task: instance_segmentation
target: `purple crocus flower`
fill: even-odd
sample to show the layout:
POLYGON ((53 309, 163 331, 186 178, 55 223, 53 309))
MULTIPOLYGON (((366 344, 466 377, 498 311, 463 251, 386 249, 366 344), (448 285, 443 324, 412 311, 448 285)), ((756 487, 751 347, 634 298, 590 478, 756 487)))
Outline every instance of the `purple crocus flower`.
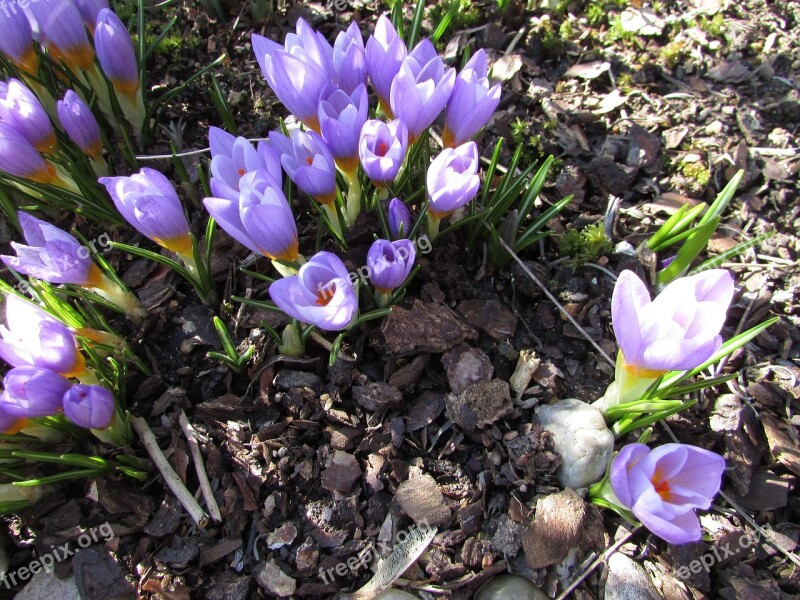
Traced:
POLYGON ((105 186, 121 215, 138 231, 161 246, 193 261, 193 246, 188 224, 179 198, 172 183, 159 171, 149 168, 144 168, 138 173, 130 176, 104 177, 97 180, 105 186))
POLYGON ((19 212, 18 216, 27 245, 11 242, 11 246, 16 251, 17 256, 0 256, 7 266, 21 273, 52 283, 67 283, 92 287, 99 285, 103 277, 98 267, 91 261, 89 251, 84 247, 71 235, 24 212, 19 212))
POLYGON ((414 264, 416 253, 414 244, 411 240, 405 239, 393 241, 378 239, 370 247, 367 257, 367 263, 372 283, 379 295, 388 295, 396 288, 403 284, 409 275, 414 264))
POLYGON ((409 129, 409 143, 414 143, 425 129, 429 127, 444 108, 452 93, 456 76, 454 68, 446 67, 430 41, 426 39, 421 41, 403 61, 399 70, 392 83, 390 94, 390 103, 393 115, 403 121, 409 129))
POLYGON ((209 131, 209 139, 212 159, 210 169, 212 175, 211 188, 215 196, 238 201, 240 180, 245 174, 254 171, 260 171, 265 175, 271 178, 274 186, 280 188, 282 184, 282 174, 279 154, 268 141, 260 141, 256 149, 245 137, 236 137, 217 127, 211 127, 209 131))
POLYGON ((79 95, 72 90, 68 90, 63 99, 58 101, 57 111, 60 122, 70 139, 88 156, 92 158, 98 158, 102 151, 102 142, 98 123, 92 111, 79 95))
POLYGON ((77 348, 75 336, 64 324, 34 304, 15 294, 9 294, 6 299, 5 311, 7 327, 0 324, 0 357, 14 367, 26 365, 43 367, 57 372, 67 377, 76 377, 86 372, 85 360, 77 348))
POLYGON ((92 69, 94 58, 94 54, 80 13, 74 3, 70 1, 63 1, 57 2, 41 1, 28 3, 28 15, 36 20, 41 38, 40 42, 46 46, 56 61, 63 59, 71 68, 76 67, 85 71, 92 69))
POLYGON ((0 400, 0 410, 9 415, 23 418, 42 417, 53 415, 61 411, 63 407, 62 400, 63 396, 73 384, 66 378, 52 370, 36 366, 20 366, 12 369, 5 375, 4 382, 5 391, 0 400))
POLYGON ((351 177, 355 174, 358 164, 359 157, 358 153, 360 133, 368 115, 368 97, 365 84, 359 84, 351 94, 345 92, 332 86, 324 92, 319 104, 319 119, 322 136, 329 148, 338 166, 351 177))
POLYGON ((652 301, 645 285, 632 271, 624 270, 617 279, 612 298, 612 323, 626 370, 637 377, 653 377, 667 371, 692 369, 707 360, 721 345, 720 331, 725 321, 727 310, 732 300, 734 289, 733 279, 727 270, 713 269, 688 277, 680 278, 670 284, 652 301))
POLYGON ((55 170, 17 129, 8 123, 0 121, 0 172, 5 172, 11 175, 27 179, 39 183, 55 183, 58 178, 55 170))
POLYGON ((289 316, 327 331, 338 331, 347 327, 352 321, 358 310, 358 300, 347 269, 341 259, 331 253, 323 251, 316 254, 300 268, 297 275, 280 279, 270 284, 269 293, 274 303, 289 316))
POLYGON ((374 33, 367 41, 365 51, 367 72, 378 97, 382 111, 392 120, 393 116, 389 101, 392 83, 407 55, 407 48, 404 41, 399 37, 390 20, 383 14, 378 20, 374 33))
POLYGON ((476 142, 469 142, 454 149, 445 149, 433 160, 427 172, 427 187, 430 203, 428 209, 429 213, 439 219, 444 218, 473 199, 477 193, 480 186, 480 180, 477 174, 479 165, 479 157, 476 142))
POLYGON ((288 110, 311 129, 319 132, 319 125, 317 115, 317 104, 324 87, 333 81, 333 49, 321 33, 314 31, 302 18, 297 21, 297 34, 287 34, 284 47, 256 33, 252 37, 252 45, 257 60, 271 89, 288 110))
POLYGON ((408 239, 409 234, 413 225, 410 213, 404 203, 397 198, 393 198, 389 203, 388 212, 388 223, 390 232, 393 238, 402 239, 408 239))
POLYGON ((28 18, 20 7, 14 2, 6 2, 0 10, 0 29, 3 33, 0 37, 0 52, 22 69, 32 75, 36 75, 38 68, 38 61, 33 43, 31 26, 28 18))
POLYGON ((4 391, 0 396, 0 433, 10 435, 17 433, 23 429, 28 424, 28 420, 25 418, 21 418, 7 413, 2 409, 3 401, 6 397, 4 391))
POLYGON ((47 113, 36 96, 25 84, 13 78, 6 83, 0 81, 0 119, 15 128, 38 151, 47 153, 52 151, 56 145, 56 139, 54 129, 47 113))
POLYGON ((98 15, 101 10, 110 8, 108 0, 73 0, 84 22, 91 32, 94 33, 98 15))
POLYGON ((701 526, 693 509, 708 509, 714 496, 719 492, 725 461, 723 457, 710 451, 689 445, 670 443, 651 450, 645 445, 636 443, 624 446, 612 462, 609 479, 613 492, 622 505, 630 510, 653 533, 670 543, 681 544, 700 540, 701 526))
POLYGON ((445 147, 455 147, 468 141, 486 125, 500 101, 501 87, 499 83, 490 88, 487 77, 488 67, 485 51, 481 48, 468 62, 456 78, 454 88, 446 107, 443 140, 445 147))
POLYGON ((99 385, 92 385, 74 384, 62 397, 64 415, 76 425, 89 429, 104 429, 111 425, 114 419, 115 404, 114 397, 111 391, 99 385))
POLYGON ((103 71, 110 81, 116 91, 134 99, 140 85, 139 71, 132 40, 127 29, 114 12, 109 9, 105 8, 100 10, 97 16, 96 25, 93 37, 98 60, 103 71))
POLYGON ((215 197, 205 199, 204 204, 209 212, 225 231, 235 239, 253 251, 274 259, 293 261, 298 260, 298 235, 291 209, 281 189, 267 172, 259 170, 250 172, 244 175, 239 183, 241 191, 235 200, 215 197))
POLYGON ((292 132, 291 139, 276 131, 271 132, 269 138, 281 156, 281 164, 283 168, 298 188, 314 198, 321 204, 328 204, 334 201, 336 196, 336 169, 333 156, 330 150, 320 135, 313 131, 305 131, 298 129, 292 132))
POLYGON ((368 120, 362 128, 359 143, 359 157, 364 171, 376 186, 383 186, 394 181, 403 163, 408 146, 408 129, 402 121, 397 119, 385 124, 379 120, 368 120))
POLYGON ((337 86, 349 95, 360 85, 366 86, 367 80, 366 61, 364 44, 361 32, 356 22, 352 22, 346 31, 339 33, 334 43, 332 57, 334 72, 337 86))

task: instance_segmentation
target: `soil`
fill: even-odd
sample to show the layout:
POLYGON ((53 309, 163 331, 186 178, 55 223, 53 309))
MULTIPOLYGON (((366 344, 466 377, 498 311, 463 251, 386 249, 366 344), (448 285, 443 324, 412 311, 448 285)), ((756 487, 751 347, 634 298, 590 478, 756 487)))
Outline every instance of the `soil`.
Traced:
MULTIPOLYGON (((327 348, 312 339, 302 360, 280 356, 263 325, 280 328, 287 319, 231 301, 209 309, 175 276, 129 256, 107 256, 151 312, 141 330, 129 330, 132 347, 153 372, 148 378, 131 369, 128 396, 131 413, 146 418, 173 466, 192 492, 199 486, 177 415, 184 410, 201 437, 201 454, 224 520, 198 529, 155 473, 142 485, 117 476, 64 485, 33 508, 5 519, 11 539, 7 545, 13 570, 107 522, 114 539, 56 565, 57 575, 74 574, 84 598, 326 598, 364 586, 373 574, 365 560, 340 576, 335 568, 355 556, 386 554, 386 543, 424 516, 439 530, 428 550, 402 577, 402 586, 424 598, 468 599, 490 577, 507 571, 519 573, 556 598, 629 528, 623 520, 560 490, 552 441, 533 416, 535 405, 572 397, 590 401, 602 395, 614 372, 585 333, 612 357, 616 349, 610 322, 611 275, 627 268, 649 279, 648 266, 632 251, 683 203, 711 202, 739 168, 746 174, 708 249, 712 256, 768 231, 774 233, 725 265, 736 276, 737 292, 723 335, 729 337, 775 315, 781 321, 730 357, 722 372, 739 374, 726 385, 701 393, 697 406, 654 429, 652 444, 682 441, 724 453, 728 466, 721 497, 702 520, 708 540, 674 547, 639 529, 617 551, 628 558, 592 570, 570 597, 655 597, 790 598, 800 594, 799 568, 763 538, 744 551, 681 579, 680 570, 753 529, 750 520, 772 528, 771 540, 793 553, 800 533, 800 504, 796 495, 800 464, 800 340, 798 313, 800 203, 798 197, 800 86, 799 4, 756 1, 698 0, 639 11, 636 2, 533 2, 567 7, 560 11, 533 10, 514 1, 467 3, 438 46, 454 62, 464 48, 486 47, 495 76, 503 80, 503 101, 478 145, 488 159, 498 138, 507 139, 501 163, 522 143, 524 162, 557 157, 542 198, 548 203, 574 193, 573 203, 550 224, 555 235, 521 256, 584 331, 576 329, 517 265, 496 270, 456 232, 419 259, 420 271, 397 309, 346 338, 339 361, 329 368, 327 348), (580 266, 558 249, 561 234, 601 222, 614 244, 580 266), (210 319, 219 313, 240 343, 257 347, 245 373, 239 375, 205 355, 220 345, 210 319), (507 385, 522 350, 533 350, 541 363, 520 398, 507 385), (621 596, 629 580, 639 586, 633 596, 621 596), (563 528, 541 525, 546 514, 563 528), (622 14, 632 33, 617 25, 622 14)), ((230 2, 227 19, 211 16, 189 1, 150 10, 157 22, 175 16, 184 44, 154 56, 147 70, 152 90, 172 87, 224 52, 227 59, 214 73, 244 137, 265 137, 286 114, 264 81, 248 42, 253 31, 281 41, 302 15, 330 40, 355 19, 367 35, 384 8, 375 3, 298 4, 277 9, 265 22, 253 22, 247 3, 230 2)), ((182 152, 206 148, 208 125, 222 126, 202 77, 171 103, 162 120, 182 152)), ((268 299, 266 283, 237 269, 248 252, 221 233, 214 249, 214 272, 221 295, 268 299)), ((350 234, 347 268, 362 266, 376 225, 365 216, 350 234)), ((301 249, 315 247, 315 224, 309 219, 300 221, 301 249)), ((145 155, 169 152, 165 129, 145 155)), ((422 23, 429 35, 444 11, 437 7, 422 23)), ((119 228, 114 239, 148 246, 138 236, 119 228)), ((205 159, 194 155, 182 159, 192 177, 205 159)), ((194 206, 192 224, 199 232, 206 216, 194 206)), ((172 175, 170 160, 146 163, 172 175)), ((247 268, 266 273, 272 268, 262 259, 247 268)))

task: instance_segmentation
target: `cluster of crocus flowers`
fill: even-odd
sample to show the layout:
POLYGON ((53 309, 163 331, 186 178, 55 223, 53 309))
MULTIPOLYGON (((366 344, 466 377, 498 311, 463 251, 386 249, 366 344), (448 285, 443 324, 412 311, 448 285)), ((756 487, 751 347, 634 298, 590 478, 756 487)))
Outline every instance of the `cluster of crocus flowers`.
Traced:
POLYGON ((109 97, 106 80, 110 81, 125 116, 138 133, 144 123, 145 112, 138 65, 131 37, 125 26, 110 8, 106 0, 51 0, 25 3, 25 11, 21 3, 7 2, 0 14, 0 31, 4 31, 0 44, 0 50, 31 84, 37 80, 39 66, 35 44, 40 45, 55 64, 65 66, 93 90, 103 111, 113 120, 113 109, 109 97), (95 58, 100 67, 95 66, 95 58))
POLYGON ((695 509, 707 510, 720 489, 725 462, 722 456, 707 450, 689 445, 673 443, 663 445, 651 450, 645 444, 635 443, 624 446, 611 462, 608 479, 589 491, 592 497, 600 498, 630 511, 654 534, 672 544, 683 544, 700 540, 702 531, 695 509))
POLYGON ((614 380, 603 397, 595 405, 601 410, 638 400, 654 381, 668 372, 692 369, 704 363, 718 350, 722 343, 720 334, 734 291, 733 278, 727 270, 713 269, 692 276, 680 278, 670 284, 653 300, 642 280, 631 271, 623 271, 617 279, 612 298, 612 324, 619 347, 614 380))
POLYGON ((71 235, 55 227, 24 212, 19 212, 18 216, 27 245, 11 242, 11 246, 16 251, 16 256, 5 255, 0 258, 7 266, 23 274, 54 284, 71 284, 85 288, 98 294, 121 309, 130 316, 138 319, 146 314, 135 296, 103 273, 92 260, 90 251, 71 235))
POLYGON ((113 393, 94 383, 97 378, 88 370, 72 330, 38 306, 11 293, 5 300, 6 326, 0 326, 0 356, 13 367, 5 376, 3 384, 4 389, 0 398, 0 433, 15 433, 25 427, 30 419, 63 413, 69 420, 81 427, 100 430, 108 428, 114 420, 115 406, 113 393), (87 382, 76 384, 70 379, 79 379, 87 382))
MULTIPOLYGON (((386 16, 382 16, 365 44, 356 23, 338 35, 333 46, 302 19, 298 20, 296 33, 288 34, 283 46, 258 35, 253 35, 253 48, 270 88, 289 110, 313 132, 291 135, 291 145, 278 134, 269 136, 280 149, 282 165, 296 185, 318 201, 335 229, 337 220, 333 203, 336 196, 335 164, 348 180, 344 221, 352 225, 360 209, 361 190, 358 184, 358 164, 377 188, 389 186, 400 175, 410 145, 415 144, 442 113, 446 114, 445 143, 457 149, 456 158, 442 159, 432 168, 467 177, 477 174, 477 147, 461 148, 487 124, 500 100, 500 85, 489 87, 487 58, 483 51, 477 52, 460 73, 445 64, 429 40, 421 40, 410 52, 386 16), (386 121, 378 119, 367 120, 367 86, 368 82, 376 94, 386 121), (465 164, 464 153, 475 160, 465 164)), ((435 199, 442 195, 440 189, 428 190, 435 219, 441 219, 475 197, 470 178, 457 199, 455 191, 449 189, 447 203, 434 207, 435 199)))

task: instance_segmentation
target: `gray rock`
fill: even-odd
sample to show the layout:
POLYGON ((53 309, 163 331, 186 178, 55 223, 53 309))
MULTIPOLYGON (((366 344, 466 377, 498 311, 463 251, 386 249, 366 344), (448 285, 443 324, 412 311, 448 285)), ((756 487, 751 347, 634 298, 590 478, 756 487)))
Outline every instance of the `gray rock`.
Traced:
POLYGON ((25 586, 15 597, 20 600, 40 600, 44 598, 57 598, 60 600, 82 600, 73 576, 63 580, 58 578, 53 571, 39 571, 25 586))
POLYGON ((262 589, 271 595, 279 597, 288 597, 293 595, 296 589, 296 581, 282 570, 275 562, 271 560, 265 564, 257 574, 256 577, 258 583, 262 589))
POLYGON ((531 582, 521 576, 505 574, 490 579, 475 595, 475 600, 549 600, 548 596, 531 582))
POLYGON ((320 394, 323 387, 323 383, 321 378, 313 373, 291 370, 281 370, 275 377, 274 384, 280 391, 287 391, 296 388, 308 387, 313 390, 316 394, 320 394))
POLYGON ((608 576, 605 587, 605 600, 662 600, 662 597, 642 566, 620 553, 615 553, 608 559, 608 576))
POLYGON ((491 380, 494 369, 488 356, 478 348, 472 348, 465 344, 461 344, 442 355, 442 362, 446 370, 448 382, 453 393, 459 394, 471 384, 481 381, 491 380))
POLYGON ((566 399, 554 404, 540 406, 536 410, 541 425, 553 435, 554 448, 562 460, 560 479, 563 486, 575 489, 586 487, 602 478, 612 455, 614 444, 614 436, 606 425, 603 415, 595 408, 577 399, 566 399))

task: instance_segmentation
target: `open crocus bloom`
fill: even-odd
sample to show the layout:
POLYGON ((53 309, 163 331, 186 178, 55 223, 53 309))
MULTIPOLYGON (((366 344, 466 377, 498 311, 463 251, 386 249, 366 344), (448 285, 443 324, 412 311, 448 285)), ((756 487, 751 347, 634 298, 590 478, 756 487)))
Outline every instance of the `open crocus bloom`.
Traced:
POLYGON ((410 143, 414 143, 443 110, 452 93, 455 82, 455 69, 445 66, 442 60, 429 40, 423 40, 408 55, 403 61, 400 68, 391 85, 390 102, 393 115, 403 121, 408 129, 410 143))
POLYGON ((65 325, 34 304, 14 294, 8 294, 5 309, 7 327, 0 324, 0 357, 14 367, 25 365, 44 367, 68 377, 79 376, 86 371, 85 361, 78 350, 74 335, 65 325))
POLYGON ((99 182, 105 186, 121 215, 138 231, 158 244, 184 257, 193 257, 193 248, 189 228, 180 200, 171 182, 161 172, 148 168, 143 168, 140 172, 130 176, 108 177, 100 178, 99 182))
POLYGON ((24 418, 43 417, 53 415, 61 411, 63 407, 63 396, 73 384, 68 379, 49 369, 33 366, 20 366, 12 369, 7 373, 4 379, 5 392, 0 400, 0 409, 8 415, 24 418))
POLYGON ((667 371, 691 369, 703 363, 720 347, 722 340, 719 334, 726 318, 726 312, 732 300, 734 289, 733 279, 727 270, 713 269, 688 277, 679 278, 668 286, 652 301, 645 285, 631 270, 622 271, 616 283, 612 299, 612 324, 627 370, 662 373, 667 371))
POLYGON ((327 331, 338 331, 346 328, 352 321, 358 310, 358 301, 348 271, 341 259, 331 253, 323 251, 313 256, 299 270, 297 275, 277 280, 270 285, 269 292, 271 298, 282 311, 301 322, 308 323, 327 331))
POLYGON ((336 194, 336 170, 332 153, 323 139, 314 131, 303 131, 299 129, 293 131, 290 139, 276 131, 270 133, 270 140, 280 154, 281 165, 298 188, 314 198, 321 204, 328 204, 334 201, 336 194))
POLYGON ((620 351, 617 356, 615 377, 602 398, 593 404, 601 411, 622 404, 638 400, 654 382, 668 371, 693 369, 708 360, 722 345, 720 334, 734 291, 733 279, 727 270, 714 269, 679 279, 668 285, 652 302, 645 284, 630 270, 623 271, 617 279, 612 298, 612 323, 620 351))
POLYGON ((102 275, 98 267, 92 262, 89 251, 71 235, 55 227, 24 212, 17 213, 27 245, 10 242, 17 255, 0 257, 6 265, 24 274, 52 283, 68 283, 90 287, 99 285, 102 279, 102 275))
POLYGON ((270 143, 266 141, 260 141, 256 148, 244 137, 236 137, 217 127, 211 127, 209 131, 209 139, 212 156, 210 168, 212 179, 211 185, 212 191, 215 196, 236 200, 238 196, 240 181, 245 174, 254 171, 259 171, 272 178, 274 186, 280 188, 282 176, 280 161, 280 157, 270 143))
POLYGON ((379 120, 367 120, 362 128, 359 141, 359 157, 364 171, 376 186, 386 185, 394 181, 398 174, 405 158, 408 145, 408 130, 404 123, 398 119, 385 123, 379 120))
POLYGON ((651 450, 643 444, 631 444, 624 446, 612 462, 609 481, 615 496, 623 506, 631 510, 638 519, 654 534, 673 544, 681 544, 699 540, 701 536, 700 523, 693 509, 708 509, 714 496, 719 492, 725 462, 722 456, 701 448, 688 445, 670 443, 651 450))
POLYGON ((411 240, 403 239, 392 242, 386 240, 378 239, 373 243, 368 252, 367 259, 367 264, 372 282, 378 294, 390 294, 392 290, 402 285, 410 273, 415 261, 416 254, 414 244, 411 240))
POLYGON ((485 126, 499 104, 501 93, 500 83, 490 88, 487 76, 488 67, 485 52, 482 48, 471 58, 456 78, 454 88, 446 107, 443 139, 445 147, 455 147, 468 141, 485 126))

